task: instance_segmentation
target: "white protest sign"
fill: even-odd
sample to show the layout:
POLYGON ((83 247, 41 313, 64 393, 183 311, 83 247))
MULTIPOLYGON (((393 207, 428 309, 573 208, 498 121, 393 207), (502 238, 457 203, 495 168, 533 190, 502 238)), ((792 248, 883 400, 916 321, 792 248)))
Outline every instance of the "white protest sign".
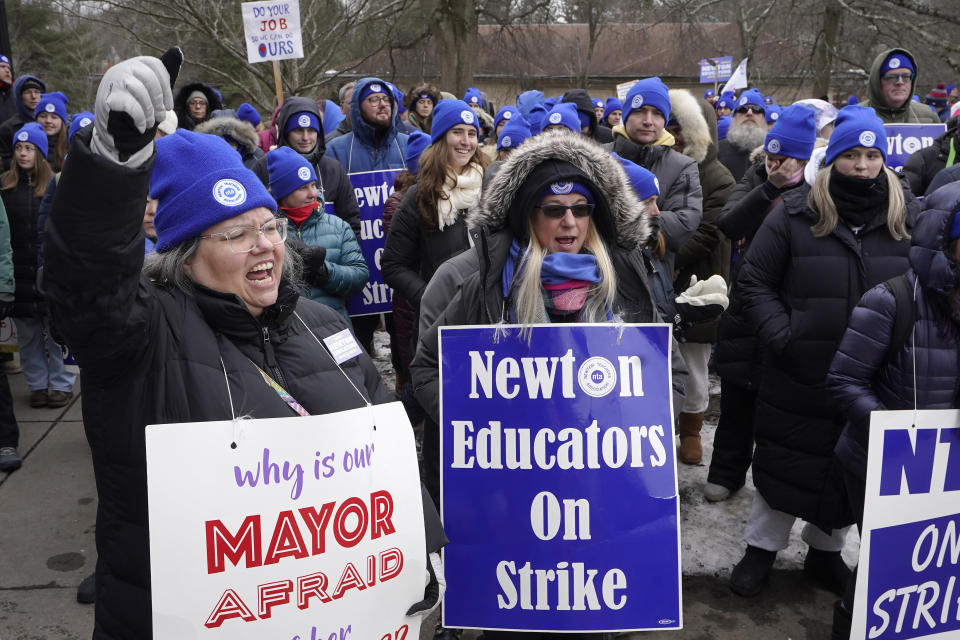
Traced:
POLYGON ((873 412, 871 418, 863 527, 851 639, 894 640, 921 638, 942 640, 956 639, 960 633, 960 489, 960 411, 951 410, 873 412))
POLYGON ((616 85, 616 90, 618 99, 623 103, 626 99, 627 94, 632 86, 640 80, 633 80, 627 82, 616 85))
POLYGON ((400 402, 320 416, 157 425, 146 427, 153 624, 155 639, 307 640, 312 639, 414 640, 419 635, 419 618, 404 615, 409 607, 422 599, 426 582, 424 516, 412 429, 400 402))
POLYGON ((299 0, 275 0, 273 1, 245 2, 241 5, 247 54, 249 63, 299 58, 304 58, 300 24, 299 0))

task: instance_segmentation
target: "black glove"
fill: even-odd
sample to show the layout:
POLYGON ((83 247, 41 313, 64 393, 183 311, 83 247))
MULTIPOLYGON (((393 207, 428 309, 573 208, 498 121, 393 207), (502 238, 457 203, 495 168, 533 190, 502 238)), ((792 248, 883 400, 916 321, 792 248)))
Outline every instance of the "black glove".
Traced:
POLYGON ((428 553, 427 562, 427 578, 424 593, 424 599, 412 605, 405 614, 408 616, 419 616, 424 620, 440 604, 446 584, 439 552, 428 553))
POLYGON ((308 246, 299 238, 293 235, 288 235, 287 245, 300 255, 304 265, 303 279, 310 285, 321 288, 329 281, 329 273, 325 262, 326 248, 321 246, 308 246))
POLYGON ((685 323, 696 324, 709 321, 718 317, 728 305, 728 301, 726 283, 720 275, 714 275, 704 281, 696 281, 696 276, 692 277, 692 285, 675 299, 675 305, 678 313, 685 323))

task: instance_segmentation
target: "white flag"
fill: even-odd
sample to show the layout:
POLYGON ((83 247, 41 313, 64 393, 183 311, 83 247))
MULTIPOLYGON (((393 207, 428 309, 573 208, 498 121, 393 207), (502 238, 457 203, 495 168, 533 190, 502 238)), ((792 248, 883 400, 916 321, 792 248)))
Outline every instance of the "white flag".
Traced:
POLYGON ((739 89, 744 89, 748 87, 747 78, 747 73, 746 69, 748 58, 743 58, 727 82, 723 87, 721 94, 725 92, 732 91, 739 89))

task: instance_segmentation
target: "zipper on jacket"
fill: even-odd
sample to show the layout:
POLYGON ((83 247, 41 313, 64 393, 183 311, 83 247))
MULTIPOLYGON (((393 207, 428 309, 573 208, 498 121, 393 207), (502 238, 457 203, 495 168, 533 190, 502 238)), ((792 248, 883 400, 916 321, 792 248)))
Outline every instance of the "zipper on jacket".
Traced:
POLYGON ((269 329, 266 327, 261 327, 264 344, 264 350, 266 358, 266 363, 275 381, 282 387, 287 388, 287 384, 276 360, 275 354, 269 334, 269 329))

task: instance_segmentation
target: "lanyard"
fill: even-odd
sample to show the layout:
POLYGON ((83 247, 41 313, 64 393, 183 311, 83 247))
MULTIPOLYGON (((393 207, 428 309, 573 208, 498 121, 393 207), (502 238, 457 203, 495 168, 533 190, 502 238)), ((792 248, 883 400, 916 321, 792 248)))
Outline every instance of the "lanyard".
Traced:
POLYGON ((254 364, 266 383, 275 390, 277 394, 281 397, 288 406, 301 416, 311 416, 291 395, 270 376, 256 365, 254 364))

